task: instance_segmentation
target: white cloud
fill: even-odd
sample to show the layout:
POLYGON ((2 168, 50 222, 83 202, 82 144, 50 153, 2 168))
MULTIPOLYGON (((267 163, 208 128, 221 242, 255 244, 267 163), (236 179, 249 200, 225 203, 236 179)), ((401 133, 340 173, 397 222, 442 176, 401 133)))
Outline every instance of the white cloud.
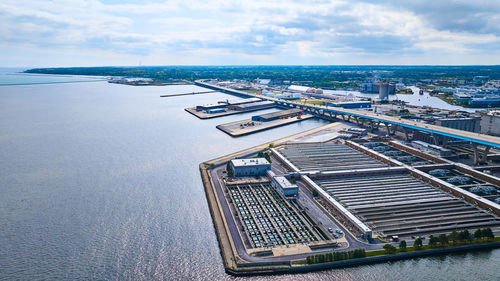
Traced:
MULTIPOLYGON (((23 0, 9 3, 0 3, 0 47, 10 55, 2 61, 13 61, 17 57, 33 57, 34 53, 55 52, 61 54, 60 65, 78 65, 82 62, 73 55, 76 50, 80 58, 88 54, 91 58, 103 57, 87 62, 108 65, 122 59, 121 65, 129 65, 141 60, 145 64, 187 64, 287 64, 296 62, 329 64, 344 63, 359 63, 360 59, 376 64, 391 64, 404 60, 427 64, 433 57, 443 59, 458 55, 463 58, 464 63, 476 60, 476 64, 487 63, 499 63, 500 41, 500 14, 490 1, 468 2, 414 1, 403 6, 392 1, 379 1, 368 3, 361 1, 283 1, 279 0, 235 1, 218 0, 214 1, 184 0, 152 1, 122 4, 106 4, 97 0, 47 1, 23 0), (446 10, 451 11, 451 16, 437 14, 446 10)), ((37 59, 36 66, 53 65, 48 56, 45 63, 42 58, 37 59)))

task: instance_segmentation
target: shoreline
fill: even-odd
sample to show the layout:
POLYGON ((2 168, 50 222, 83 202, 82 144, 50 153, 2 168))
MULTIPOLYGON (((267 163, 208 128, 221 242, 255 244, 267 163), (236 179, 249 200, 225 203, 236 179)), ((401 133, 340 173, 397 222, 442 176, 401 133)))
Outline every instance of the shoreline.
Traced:
POLYGON ((488 243, 472 244, 442 248, 438 248, 394 254, 388 254, 379 256, 337 261, 325 263, 299 266, 292 266, 288 268, 247 269, 237 270, 226 268, 226 272, 231 275, 240 277, 241 276, 275 275, 288 274, 293 274, 306 273, 325 270, 353 267, 388 262, 404 260, 440 255, 473 251, 486 251, 500 248, 500 242, 486 242, 488 243))
POLYGON ((105 79, 94 79, 96 80, 82 81, 70 81, 52 82, 28 83, 24 83, 6 84, 0 84, 0 86, 14 86, 33 85, 39 85, 58 84, 77 83, 99 82, 108 81, 105 79))

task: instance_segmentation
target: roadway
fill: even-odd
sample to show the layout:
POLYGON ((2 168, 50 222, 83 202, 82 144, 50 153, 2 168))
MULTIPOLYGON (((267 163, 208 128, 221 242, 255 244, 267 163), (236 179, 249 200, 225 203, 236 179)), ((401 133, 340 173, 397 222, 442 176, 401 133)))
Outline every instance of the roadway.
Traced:
POLYGON ((348 115, 361 118, 400 126, 416 130, 428 132, 434 134, 450 137, 467 141, 478 144, 500 148, 500 137, 496 137, 488 135, 465 131, 445 127, 418 122, 397 117, 388 116, 366 111, 340 108, 336 107, 334 108, 325 106, 306 104, 278 99, 266 96, 260 94, 244 92, 236 90, 230 88, 222 87, 206 83, 199 80, 195 82, 196 85, 213 89, 217 89, 222 92, 231 93, 238 95, 242 95, 264 99, 292 107, 298 107, 326 111, 335 114, 348 115))

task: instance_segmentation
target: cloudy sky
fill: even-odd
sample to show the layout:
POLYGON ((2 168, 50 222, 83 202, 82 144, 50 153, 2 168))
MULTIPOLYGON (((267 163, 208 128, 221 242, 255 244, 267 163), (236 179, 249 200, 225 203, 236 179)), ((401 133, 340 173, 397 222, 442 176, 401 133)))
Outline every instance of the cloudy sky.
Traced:
POLYGON ((441 0, 384 1, 302 0, 298 1, 252 0, 233 1, 227 0, 206 1, 194 0, 144 1, 120 0, 56 0, 52 1, 34 0, 0 1, 0 66, 42 67, 47 66, 158 65, 323 64, 500 64, 500 1, 468 0, 447 1, 441 0))

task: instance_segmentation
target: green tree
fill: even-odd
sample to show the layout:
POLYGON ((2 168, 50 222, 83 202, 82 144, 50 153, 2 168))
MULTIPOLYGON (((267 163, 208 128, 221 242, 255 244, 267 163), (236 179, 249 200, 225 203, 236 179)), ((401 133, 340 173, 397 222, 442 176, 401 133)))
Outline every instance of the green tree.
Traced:
POLYGON ((397 250, 393 245, 389 244, 385 244, 383 247, 385 250, 387 254, 392 254, 396 253, 397 250))
POLYGON ((423 243, 421 238, 417 238, 416 240, 415 238, 414 245, 415 249, 419 249, 423 247, 423 243))
POLYGON ((264 154, 264 158, 270 163, 272 163, 272 161, 270 156, 266 151, 264 154))
POLYGON ((452 231, 454 232, 450 233, 449 237, 449 241, 451 241, 454 245, 458 240, 459 242, 459 235, 456 231, 452 231))
POLYGON ((312 194, 314 197, 317 197, 319 194, 317 190, 315 189, 313 189, 312 194))
POLYGON ((463 230, 465 231, 461 231, 458 236, 459 236, 459 240, 465 242, 471 241, 472 240, 472 236, 468 230, 463 230))
POLYGON ((474 233, 474 238, 478 240, 482 238, 483 238, 483 233, 481 229, 477 229, 474 233))
POLYGON ((439 239, 439 243, 442 245, 444 245, 448 244, 448 236, 445 234, 440 234, 438 238, 439 239))
POLYGON ((434 247, 438 244, 439 240, 437 237, 431 235, 429 238, 429 245, 432 247, 434 247))
POLYGON ((392 246, 394 245, 389 244, 385 244, 383 247, 385 250, 387 254, 395 254, 397 250, 396 247, 392 246))
POLYGON ((489 239, 494 239, 494 235, 491 229, 492 228, 485 228, 481 231, 482 233, 482 237, 489 239))
POLYGON ((406 252, 407 244, 405 240, 401 240, 399 244, 399 249, 404 252, 405 250, 406 252))
POLYGON ((227 174, 229 177, 233 177, 234 176, 234 172, 231 166, 229 161, 228 161, 226 166, 226 170, 227 174))

